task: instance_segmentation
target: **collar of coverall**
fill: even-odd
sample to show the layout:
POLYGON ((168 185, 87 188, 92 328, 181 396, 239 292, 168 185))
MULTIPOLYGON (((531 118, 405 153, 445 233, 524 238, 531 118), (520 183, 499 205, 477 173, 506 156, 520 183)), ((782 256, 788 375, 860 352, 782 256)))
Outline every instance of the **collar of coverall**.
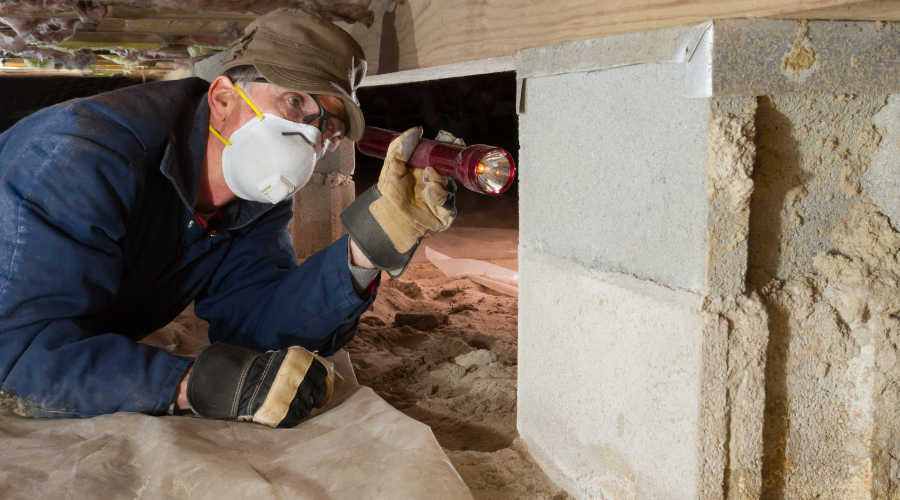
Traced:
MULTIPOLYGON (((209 109, 206 92, 194 96, 182 112, 173 128, 160 168, 162 173, 170 180, 185 206, 193 213, 197 212, 196 208, 200 182, 208 135, 209 109)), ((220 211, 226 229, 235 230, 247 226, 277 205, 237 199, 223 207, 220 211)))

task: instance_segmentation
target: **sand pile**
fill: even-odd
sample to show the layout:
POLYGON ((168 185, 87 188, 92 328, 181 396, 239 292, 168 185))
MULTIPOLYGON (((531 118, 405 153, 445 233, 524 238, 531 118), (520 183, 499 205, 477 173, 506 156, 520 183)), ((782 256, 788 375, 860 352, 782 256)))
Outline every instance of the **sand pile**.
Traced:
MULTIPOLYGON (((531 460, 516 431, 517 349, 517 299, 486 288, 467 279, 450 279, 431 264, 413 264, 400 280, 384 280, 373 309, 363 315, 357 337, 348 347, 360 383, 371 387, 388 402, 411 417, 430 425, 437 439, 477 499, 564 499, 569 497, 548 479, 531 460), (400 324, 395 323, 396 313, 401 313, 400 324)), ((488 261, 513 270, 518 266, 515 258, 488 261)))

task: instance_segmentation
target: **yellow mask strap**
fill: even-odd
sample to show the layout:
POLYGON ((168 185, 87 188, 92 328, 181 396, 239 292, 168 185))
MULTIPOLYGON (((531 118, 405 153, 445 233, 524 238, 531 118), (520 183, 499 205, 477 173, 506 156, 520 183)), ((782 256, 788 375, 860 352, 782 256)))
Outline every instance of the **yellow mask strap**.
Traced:
MULTIPOLYGON (((260 120, 264 119, 263 113, 257 108, 240 88, 236 85, 233 87, 251 108, 255 113, 260 120)), ((210 125, 209 130, 222 142, 227 146, 231 146, 230 141, 224 138, 210 125)))
POLYGON ((209 129, 220 141, 224 143, 226 147, 231 145, 230 141, 224 138, 223 138, 210 124, 209 129))
POLYGON ((247 103, 253 110, 256 114, 261 121, 264 117, 262 112, 255 106, 241 89, 235 84, 235 88, 239 94, 247 103))

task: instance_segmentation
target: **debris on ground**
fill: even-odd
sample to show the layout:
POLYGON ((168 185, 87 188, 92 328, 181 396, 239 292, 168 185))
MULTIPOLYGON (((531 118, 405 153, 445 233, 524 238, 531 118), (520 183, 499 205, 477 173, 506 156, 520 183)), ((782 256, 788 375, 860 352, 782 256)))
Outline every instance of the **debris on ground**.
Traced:
MULTIPOLYGON (((530 457, 516 430, 518 300, 467 279, 451 279, 430 263, 412 264, 400 279, 384 280, 373 308, 362 317, 357 338, 347 346, 360 383, 371 387, 384 399, 407 415, 431 426, 435 436, 477 500, 564 500, 570 498, 563 490, 550 481, 530 457)), ((516 258, 489 261, 513 270, 517 268, 516 258)))

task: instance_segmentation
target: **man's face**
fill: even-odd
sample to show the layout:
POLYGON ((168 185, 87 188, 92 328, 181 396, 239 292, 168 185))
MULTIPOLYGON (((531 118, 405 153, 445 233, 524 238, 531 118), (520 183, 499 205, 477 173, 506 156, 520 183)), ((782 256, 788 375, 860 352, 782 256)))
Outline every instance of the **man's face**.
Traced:
MULTIPOLYGON (((261 112, 273 114, 287 120, 316 127, 322 134, 323 145, 333 151, 346 134, 346 118, 344 104, 339 98, 325 95, 314 95, 285 89, 276 85, 268 83, 255 82, 251 84, 248 95, 261 112)), ((244 103, 245 107, 250 108, 244 103)))

